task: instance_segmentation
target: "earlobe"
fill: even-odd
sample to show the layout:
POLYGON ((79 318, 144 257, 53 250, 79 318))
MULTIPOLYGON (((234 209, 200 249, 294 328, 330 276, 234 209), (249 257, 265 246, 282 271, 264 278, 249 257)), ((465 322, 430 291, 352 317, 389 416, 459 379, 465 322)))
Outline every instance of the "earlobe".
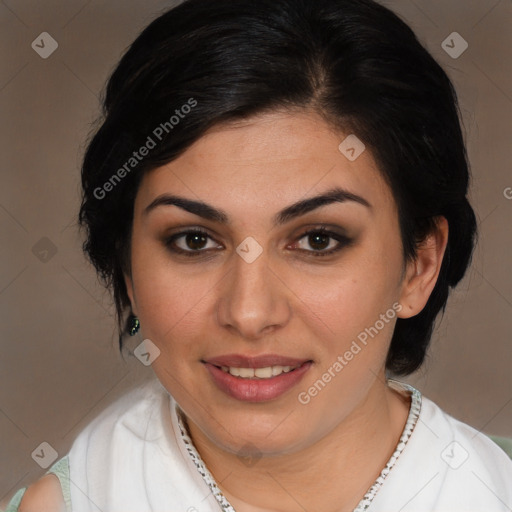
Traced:
POLYGON ((448 240, 449 227, 446 218, 442 217, 436 217, 436 227, 417 248, 417 254, 415 259, 408 262, 402 285, 399 303, 403 306, 401 310, 397 315, 400 318, 409 318, 414 316, 421 312, 425 306, 434 288, 438 278, 446 248, 448 240))

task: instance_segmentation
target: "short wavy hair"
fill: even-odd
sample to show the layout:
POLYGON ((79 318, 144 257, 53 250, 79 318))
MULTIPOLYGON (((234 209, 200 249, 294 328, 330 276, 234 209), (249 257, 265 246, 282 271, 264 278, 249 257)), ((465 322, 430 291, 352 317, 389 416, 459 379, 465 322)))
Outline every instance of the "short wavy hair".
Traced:
POLYGON ((92 136, 85 153, 82 169, 83 197, 78 219, 87 236, 83 248, 105 285, 111 289, 116 307, 121 350, 130 306, 123 275, 130 267, 130 245, 134 200, 143 174, 176 158, 215 125, 278 109, 317 111, 332 127, 357 135, 371 151, 394 196, 398 210, 404 261, 415 257, 418 244, 435 226, 437 216, 444 216, 449 222, 449 238, 437 283, 423 311, 411 318, 397 320, 386 362, 387 371, 399 375, 409 375, 423 364, 437 314, 445 309, 449 290, 461 280, 470 262, 476 236, 476 217, 467 199, 469 172, 456 94, 448 76, 417 39, 412 30, 394 13, 372 0, 188 0, 158 16, 133 42, 111 75, 104 94, 102 123, 92 136), (147 153, 129 172, 122 172, 135 150, 144 144, 150 134, 192 98, 197 104, 175 125, 168 122, 156 147, 147 153), (113 175, 123 178, 112 182, 113 175))

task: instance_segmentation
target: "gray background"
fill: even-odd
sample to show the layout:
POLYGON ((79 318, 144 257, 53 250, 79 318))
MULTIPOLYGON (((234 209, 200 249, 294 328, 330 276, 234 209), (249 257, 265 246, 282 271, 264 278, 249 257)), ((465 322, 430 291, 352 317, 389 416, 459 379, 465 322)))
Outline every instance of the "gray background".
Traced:
MULTIPOLYGON (((0 508, 20 486, 27 485, 45 472, 30 456, 43 441, 49 443, 62 457, 79 431, 115 398, 153 374, 134 358, 123 359, 118 352, 110 300, 81 254, 81 239, 74 222, 79 202, 79 167, 85 141, 99 112, 99 92, 121 54, 143 27, 173 2, 161 0, 135 1, 7 0, 0 2, 0 114, 1 123, 0 252, 0 330, 2 353, 0 364, 0 508), (42 32, 48 32, 58 43, 57 51, 44 60, 30 46, 42 32)), ((487 433, 512 437, 512 362, 511 331, 512 278, 510 270, 512 201, 503 192, 512 185, 510 168, 512 124, 512 2, 508 0, 390 0, 384 3, 402 15, 453 79, 459 93, 474 178, 471 195, 478 216, 481 238, 470 272, 450 299, 445 317, 436 330, 427 364, 408 380, 454 416, 487 433), (460 33, 470 47, 455 60, 442 49, 441 43, 454 31, 460 33)))

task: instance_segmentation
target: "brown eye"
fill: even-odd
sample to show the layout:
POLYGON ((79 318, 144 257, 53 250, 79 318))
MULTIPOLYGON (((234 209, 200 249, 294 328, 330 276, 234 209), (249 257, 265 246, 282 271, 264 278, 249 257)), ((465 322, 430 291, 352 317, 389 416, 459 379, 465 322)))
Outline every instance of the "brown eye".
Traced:
POLYGON ((185 235, 184 241, 186 247, 193 250, 197 250, 204 249, 208 237, 200 234, 192 233, 194 234, 189 234, 185 235))
POLYGON ((329 245, 331 238, 330 236, 323 234, 309 234, 308 237, 308 243, 313 249, 318 250, 326 250, 329 245))
POLYGON ((179 233, 178 233, 165 240, 165 244, 170 251, 188 256, 197 256, 212 249, 220 248, 207 233, 201 230, 189 230, 179 233), (208 241, 211 240, 212 242, 208 247, 208 241))
POLYGON ((318 228, 320 229, 311 230, 305 233, 301 236, 296 244, 300 250, 307 252, 314 256, 326 256, 334 253, 349 245, 353 241, 345 236, 334 232, 328 231, 324 228, 318 228), (300 242, 305 239, 305 242, 300 242), (312 249, 308 249, 309 246, 312 249))

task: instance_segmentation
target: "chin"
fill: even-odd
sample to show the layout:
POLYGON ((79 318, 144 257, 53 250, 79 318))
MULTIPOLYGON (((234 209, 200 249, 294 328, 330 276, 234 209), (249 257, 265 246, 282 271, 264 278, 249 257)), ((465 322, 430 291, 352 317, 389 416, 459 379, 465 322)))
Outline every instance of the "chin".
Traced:
POLYGON ((282 421, 282 417, 276 421, 263 421, 258 424, 257 415, 254 421, 247 422, 247 417, 236 418, 231 415, 226 419, 230 429, 218 428, 210 423, 207 430, 203 430, 214 443, 227 451, 234 453, 240 456, 277 456, 288 453, 293 453, 302 449, 307 445, 307 434, 301 426, 304 422, 290 421, 282 421), (214 431, 208 430, 213 427, 214 431))

